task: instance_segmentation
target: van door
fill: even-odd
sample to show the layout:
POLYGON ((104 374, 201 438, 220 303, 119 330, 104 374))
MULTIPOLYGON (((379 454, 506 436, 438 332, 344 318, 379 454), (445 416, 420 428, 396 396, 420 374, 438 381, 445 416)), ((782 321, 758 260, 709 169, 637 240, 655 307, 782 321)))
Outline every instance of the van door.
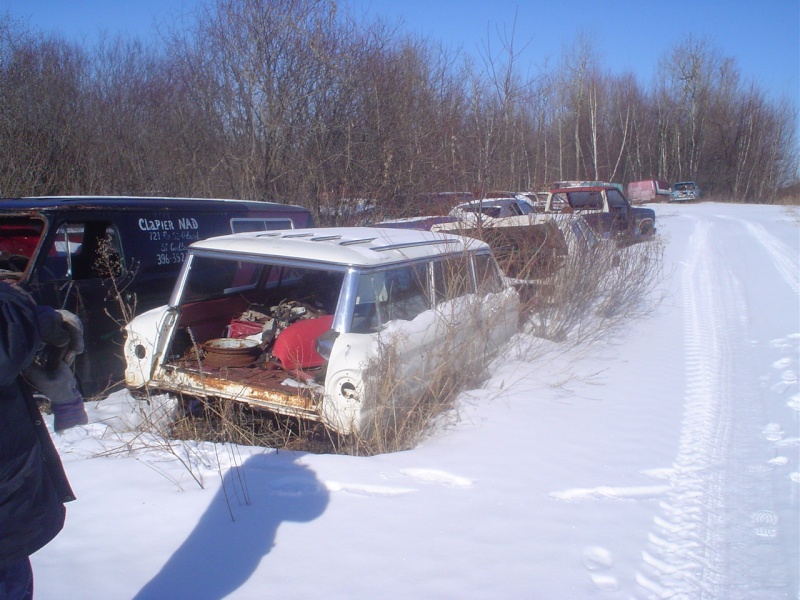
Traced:
POLYGON ((48 236, 39 253, 29 281, 29 288, 39 303, 71 311, 81 319, 84 328, 85 350, 76 360, 76 369, 84 395, 91 396, 100 393, 119 379, 123 338, 122 327, 132 315, 125 315, 118 294, 124 293, 126 273, 122 262, 117 229, 111 221, 85 219, 61 222, 48 236))

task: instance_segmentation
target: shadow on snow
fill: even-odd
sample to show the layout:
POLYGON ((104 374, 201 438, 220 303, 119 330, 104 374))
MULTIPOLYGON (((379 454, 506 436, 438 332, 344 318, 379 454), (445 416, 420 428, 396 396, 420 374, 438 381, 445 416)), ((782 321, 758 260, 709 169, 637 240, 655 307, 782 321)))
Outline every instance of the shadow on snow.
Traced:
POLYGON ((221 487, 191 533, 160 570, 135 596, 135 600, 175 599, 218 600, 232 593, 247 581, 274 545, 277 530, 282 521, 308 522, 321 515, 328 504, 328 491, 309 468, 297 462, 299 454, 281 453, 250 456, 242 466, 231 468, 224 477, 221 487))

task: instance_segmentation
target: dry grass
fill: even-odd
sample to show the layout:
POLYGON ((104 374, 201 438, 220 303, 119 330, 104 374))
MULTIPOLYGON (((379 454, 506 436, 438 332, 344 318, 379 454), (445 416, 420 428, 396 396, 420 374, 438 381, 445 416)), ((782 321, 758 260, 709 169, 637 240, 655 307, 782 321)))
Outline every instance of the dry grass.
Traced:
POLYGON ((222 443, 230 443, 248 446, 259 446, 290 450, 298 450, 319 453, 335 452, 334 440, 322 424, 302 419, 283 416, 257 409, 237 401, 213 399, 204 401, 193 399, 180 399, 179 404, 181 410, 170 426, 169 437, 180 440, 201 440, 222 443))
POLYGON ((588 343, 595 339, 608 336, 618 327, 649 315, 662 299, 658 289, 663 279, 663 241, 658 237, 648 241, 625 246, 604 242, 586 251, 568 256, 560 270, 547 280, 539 283, 527 300, 526 312, 529 316, 525 325, 526 331, 537 337, 575 345, 588 343))

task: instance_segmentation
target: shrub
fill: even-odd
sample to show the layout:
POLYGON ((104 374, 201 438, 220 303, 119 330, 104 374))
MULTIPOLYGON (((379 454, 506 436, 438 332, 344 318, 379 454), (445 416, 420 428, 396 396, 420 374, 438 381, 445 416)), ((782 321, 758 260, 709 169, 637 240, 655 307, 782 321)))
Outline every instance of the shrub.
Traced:
POLYGON ((659 237, 647 241, 629 245, 619 245, 606 240, 585 251, 572 253, 566 257, 561 268, 546 280, 537 282, 527 300, 526 311, 529 317, 525 325, 526 331, 537 337, 576 345, 610 334, 612 330, 635 319, 645 317, 662 298, 656 291, 663 278, 663 243, 659 237))

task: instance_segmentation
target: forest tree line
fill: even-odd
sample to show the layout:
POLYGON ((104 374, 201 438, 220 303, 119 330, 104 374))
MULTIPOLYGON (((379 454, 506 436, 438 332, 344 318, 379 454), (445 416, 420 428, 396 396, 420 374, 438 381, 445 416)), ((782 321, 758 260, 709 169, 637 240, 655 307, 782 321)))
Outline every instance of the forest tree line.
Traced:
POLYGON ((601 65, 591 39, 579 34, 555 64, 528 76, 520 58, 521 36, 510 33, 485 42, 477 60, 379 20, 358 20, 328 0, 211 0, 180 26, 162 32, 164 44, 154 47, 132 38, 103 39, 89 48, 34 31, 8 17, 0 17, 0 196, 43 195, 151 195, 244 198, 288 202, 315 208, 347 198, 373 198, 387 207, 422 192, 542 189, 560 180, 599 180, 623 183, 641 179, 696 180, 706 195, 720 200, 768 201, 797 178, 797 116, 787 100, 775 100, 740 76, 736 60, 722 55, 708 40, 685 37, 660 59, 654 86, 644 89, 632 74, 612 75, 601 65))

